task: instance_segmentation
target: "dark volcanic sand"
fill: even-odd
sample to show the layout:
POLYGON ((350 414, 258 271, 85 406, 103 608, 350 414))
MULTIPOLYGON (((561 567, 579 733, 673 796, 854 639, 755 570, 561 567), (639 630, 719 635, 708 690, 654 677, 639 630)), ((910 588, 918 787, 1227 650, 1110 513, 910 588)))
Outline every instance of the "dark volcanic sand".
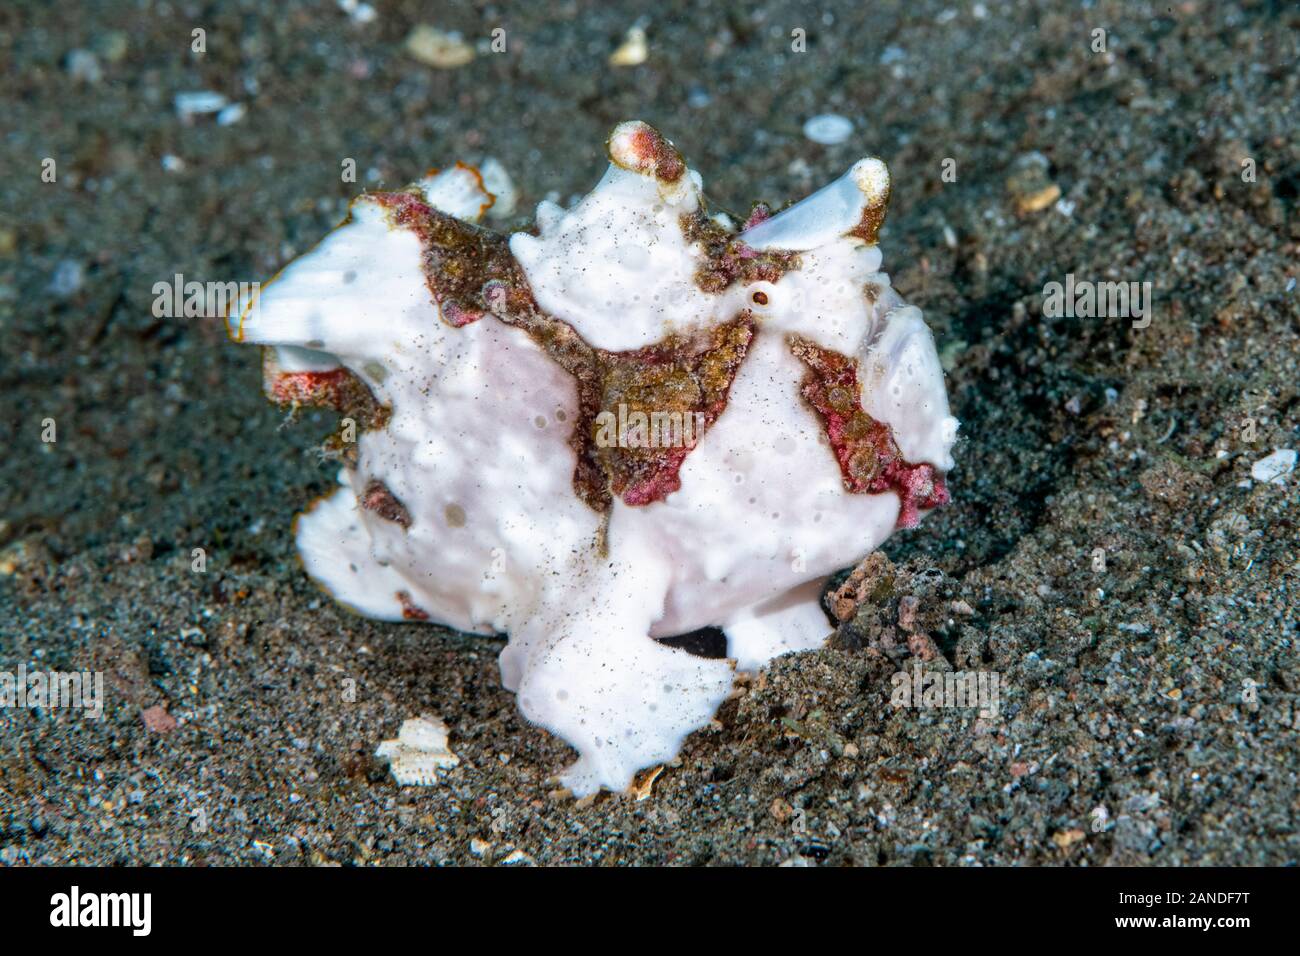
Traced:
POLYGON ((1284 863, 1298 860, 1297 483, 1241 485, 1262 456, 1300 443, 1298 11, 1284 3, 836 3, 805 16, 775 4, 659 4, 648 17, 649 61, 615 69, 605 59, 639 15, 629 4, 438 5, 377 0, 377 21, 356 26, 332 3, 8 3, 1 9, 0 382, 7 400, 0 474, 0 666, 105 670, 109 711, 97 722, 73 712, 0 711, 0 863, 435 863, 1284 863), (870 153, 888 161, 896 185, 881 245, 896 286, 924 310, 945 355, 954 410, 963 423, 951 505, 887 544, 895 571, 829 650, 780 659, 719 714, 720 728, 695 735, 642 801, 610 795, 582 804, 547 794, 568 748, 522 720, 497 678, 497 642, 429 627, 363 621, 335 605, 301 573, 291 543, 291 516, 332 484, 335 467, 316 452, 332 416, 311 412, 289 428, 261 396, 258 352, 226 344, 219 321, 155 318, 152 285, 179 272, 197 281, 261 281, 324 234, 362 187, 399 186, 431 166, 495 155, 516 179, 523 217, 551 190, 564 201, 596 182, 609 128, 629 117, 647 120, 671 136, 724 207, 798 198, 870 153), (1004 683, 1000 717, 890 707, 890 674, 907 664, 899 611, 934 668, 996 670, 1004 683), (438 788, 401 790, 369 754, 407 718, 428 711, 447 719, 461 763, 438 788), (1066 277, 1153 283, 1155 316, 1144 331, 1122 318, 1044 318, 1043 285, 1066 277), (412 60, 401 44, 417 22, 484 38, 503 25, 511 50, 445 71, 412 60), (240 123, 180 122, 171 97, 208 88, 248 105, 240 123), (820 147, 801 135, 803 120, 826 111, 851 117, 857 132, 843 145, 820 147), (1056 183, 1065 203, 1020 213, 1016 201, 1056 183), (140 712, 160 705, 180 724, 149 731, 140 712), (1093 28, 1108 28, 1108 54, 1089 50, 1093 28), (193 28, 206 29, 207 55, 189 53, 193 28), (355 158, 359 183, 340 182, 340 163, 355 158), (795 27, 807 30, 807 53, 789 52, 795 27), (190 571, 194 547, 207 549, 207 573, 190 571), (41 182, 42 158, 57 160, 57 182, 41 182), (58 443, 41 443, 44 418, 56 419, 58 443), (956 159, 956 182, 940 178, 944 158, 956 159))

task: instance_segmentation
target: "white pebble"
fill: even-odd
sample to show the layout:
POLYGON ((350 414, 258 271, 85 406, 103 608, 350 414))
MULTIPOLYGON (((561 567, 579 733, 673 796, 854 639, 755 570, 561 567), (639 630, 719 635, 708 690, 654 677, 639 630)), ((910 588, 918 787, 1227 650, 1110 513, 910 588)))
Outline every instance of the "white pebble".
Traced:
POLYGON ((58 263, 47 288, 51 293, 60 298, 66 298, 71 296, 81 289, 84 281, 84 268, 82 264, 74 260, 63 260, 58 263))
POLYGON ((378 12, 369 3, 359 2, 359 0, 338 0, 338 6, 356 24, 363 25, 375 21, 378 12))
POLYGON ((66 61, 66 70, 73 78, 85 83, 94 84, 100 82, 103 74, 98 59, 94 53, 84 49, 74 49, 68 55, 66 61))
POLYGON ((640 26, 633 26, 627 32, 621 45, 611 53, 608 59, 610 65, 623 67, 640 65, 645 62, 648 56, 648 43, 645 31, 640 26))
POLYGON ((1286 477, 1294 470, 1297 459, 1297 451, 1292 449, 1276 449, 1273 453, 1254 463, 1251 470, 1252 477, 1258 482, 1284 485, 1286 477))
POLYGON ((843 116, 828 113, 815 116, 806 121, 803 127, 803 134, 810 140, 822 145, 834 145, 842 143, 847 140, 853 131, 853 123, 843 116))
POLYGON ((476 54, 475 48, 466 42, 460 33, 455 31, 443 31, 426 24, 420 24, 413 29, 405 41, 406 52, 421 63, 441 69, 453 69, 461 67, 472 61, 476 54))
POLYGON ((177 94, 174 98, 174 107, 177 114, 182 120, 188 120, 195 116, 216 113, 228 106, 228 99, 224 95, 210 91, 197 91, 177 94))
POLYGON ((699 109, 706 107, 712 102, 712 96, 705 90, 698 87, 694 87, 688 92, 687 105, 692 108, 699 109))
POLYGON ((247 112, 247 108, 245 104, 241 103, 234 103, 220 110, 217 115, 216 121, 219 126, 231 126, 243 119, 247 112))

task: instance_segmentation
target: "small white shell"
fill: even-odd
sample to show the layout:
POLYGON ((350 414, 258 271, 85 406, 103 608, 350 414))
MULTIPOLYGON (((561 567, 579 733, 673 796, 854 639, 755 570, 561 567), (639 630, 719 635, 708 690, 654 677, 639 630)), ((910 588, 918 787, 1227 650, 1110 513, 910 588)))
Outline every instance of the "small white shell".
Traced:
POLYGON ((389 762, 393 779, 401 786, 431 786, 438 782, 437 771, 457 766, 461 760, 448 748, 448 728, 440 718, 429 714, 402 722, 397 739, 381 742, 374 756, 389 762))
POLYGON ((805 137, 814 142, 823 145, 835 145, 845 142, 853 133, 853 124, 848 118, 835 114, 821 114, 811 118, 804 123, 803 130, 805 137))

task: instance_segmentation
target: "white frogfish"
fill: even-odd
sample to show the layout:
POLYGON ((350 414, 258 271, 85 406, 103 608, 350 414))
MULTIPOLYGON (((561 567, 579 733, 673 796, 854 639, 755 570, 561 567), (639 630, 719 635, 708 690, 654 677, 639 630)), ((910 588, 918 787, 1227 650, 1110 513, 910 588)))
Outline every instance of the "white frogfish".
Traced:
POLYGON ((823 189, 777 213, 758 203, 743 224, 707 206, 700 177, 661 134, 642 122, 626 122, 608 141, 609 168, 592 191, 569 209, 541 202, 533 228, 506 236, 478 225, 493 200, 474 168, 458 164, 395 192, 368 193, 353 201, 348 219, 273 280, 231 322, 235 340, 265 346, 265 393, 283 406, 325 405, 341 412, 339 488, 300 516, 295 537, 307 573, 346 606, 379 619, 428 621, 469 632, 507 635, 499 672, 526 717, 569 742, 579 757, 560 777, 574 795, 627 787, 637 770, 672 760, 688 734, 708 724, 731 688, 736 670, 753 671, 780 654, 818 647, 833 629, 820 601, 826 579, 945 501, 956 433, 934 340, 919 311, 892 290, 876 243, 891 189, 884 162, 865 158, 823 189), (726 658, 699 657, 662 640, 709 627, 726 634, 726 658))

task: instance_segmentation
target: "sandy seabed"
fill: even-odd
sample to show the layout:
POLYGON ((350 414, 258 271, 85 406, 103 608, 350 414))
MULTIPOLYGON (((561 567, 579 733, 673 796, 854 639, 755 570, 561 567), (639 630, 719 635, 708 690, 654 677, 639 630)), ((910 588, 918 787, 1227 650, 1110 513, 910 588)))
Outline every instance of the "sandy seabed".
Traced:
POLYGON ((620 68, 607 61, 640 14, 631 4, 378 4, 374 22, 356 24, 333 3, 210 3, 198 18, 181 3, 7 4, 1 12, 0 384, 6 397, 0 479, 0 667, 103 671, 108 705, 99 721, 68 710, 0 709, 0 863, 327 864, 331 863, 1295 864, 1300 672, 1296 657, 1300 474, 1256 481, 1254 463, 1300 441, 1299 11, 1282 3, 916 3, 825 3, 810 17, 773 3, 684 5, 648 16, 646 62, 620 68), (673 139, 723 207, 799 198, 870 153, 889 162, 895 189, 881 246, 896 288, 924 310, 942 351, 960 432, 952 504, 891 540, 867 577, 863 602, 825 650, 781 659, 750 683, 640 794, 577 802, 552 795, 549 778, 572 758, 565 745, 524 721, 497 679, 498 640, 355 618, 311 585, 292 552, 291 516, 332 485, 335 466, 316 451, 332 416, 307 412, 290 428, 261 395, 258 353, 226 344, 220 320, 156 317, 155 282, 264 280, 332 227, 361 188, 397 187, 433 166, 496 157, 519 187, 518 225, 549 192, 564 201, 595 183, 609 129, 629 117, 647 120, 673 139), (372 753, 406 719, 428 711, 446 719, 460 764, 435 788, 399 789, 372 753), (893 675, 923 657, 926 670, 997 674, 1000 712, 892 706, 893 675), (1045 315, 1045 286, 1074 280, 1152 283, 1152 321, 1045 315), (406 53, 405 38, 423 22, 479 42, 504 27, 508 51, 440 70, 406 53), (245 111, 181 120, 175 95, 214 90, 245 111), (809 142, 802 124, 822 112, 850 118, 855 132, 839 146, 809 142), (191 52, 193 29, 205 30, 206 54, 191 52))

